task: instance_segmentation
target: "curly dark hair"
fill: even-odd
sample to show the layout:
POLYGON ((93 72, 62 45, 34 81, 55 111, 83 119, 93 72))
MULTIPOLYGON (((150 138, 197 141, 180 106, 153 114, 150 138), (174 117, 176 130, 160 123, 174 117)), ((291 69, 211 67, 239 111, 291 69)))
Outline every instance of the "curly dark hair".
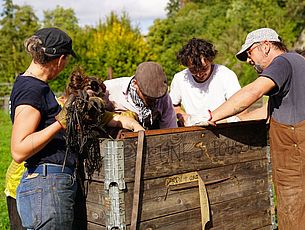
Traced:
POLYGON ((218 51, 214 48, 213 44, 203 39, 195 38, 193 38, 189 40, 187 44, 183 46, 176 56, 178 61, 183 65, 185 66, 189 66, 191 65, 195 67, 195 69, 200 69, 203 67, 201 59, 204 58, 211 62, 214 60, 218 51))

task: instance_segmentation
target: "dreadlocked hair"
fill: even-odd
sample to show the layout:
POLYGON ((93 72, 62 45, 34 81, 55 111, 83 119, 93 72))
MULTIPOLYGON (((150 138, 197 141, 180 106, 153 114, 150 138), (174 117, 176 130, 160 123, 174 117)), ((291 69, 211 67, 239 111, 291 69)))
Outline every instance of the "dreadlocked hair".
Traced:
POLYGON ((203 67, 202 64, 202 58, 205 58, 212 63, 215 58, 218 51, 214 48, 213 44, 203 39, 193 38, 187 43, 187 44, 183 46, 176 56, 177 59, 182 65, 187 66, 191 65, 193 66, 197 69, 201 69, 203 67))
POLYGON ((65 92, 65 96, 67 97, 72 94, 73 94, 76 96, 77 96, 78 90, 82 90, 83 88, 83 83, 86 77, 84 70, 80 67, 78 65, 72 72, 70 76, 70 80, 68 85, 66 88, 65 92))
POLYGON ((94 76, 88 76, 84 78, 82 84, 82 89, 85 90, 91 89, 94 93, 95 96, 103 97, 104 96, 106 91, 106 87, 102 80, 94 76))
POLYGON ((103 116, 105 112, 105 104, 102 98, 94 97, 95 101, 91 99, 84 88, 84 82, 87 78, 82 71, 79 69, 72 73, 70 82, 68 86, 69 89, 65 92, 75 95, 74 101, 68 109, 67 114, 67 127, 65 137, 67 149, 67 152, 74 152, 78 154, 78 162, 84 162, 85 171, 90 182, 95 171, 99 172, 103 162, 99 147, 99 137, 102 130, 105 134, 106 133, 103 127, 103 116))

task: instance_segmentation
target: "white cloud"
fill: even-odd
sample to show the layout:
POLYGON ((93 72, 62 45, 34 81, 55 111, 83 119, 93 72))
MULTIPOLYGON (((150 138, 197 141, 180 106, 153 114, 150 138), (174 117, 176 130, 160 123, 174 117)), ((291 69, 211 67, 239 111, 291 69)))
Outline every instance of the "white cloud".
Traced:
MULTIPOLYGON (((165 18, 166 14, 165 10, 168 0, 152 0, 148 1, 144 0, 54 0, 50 1, 36 0, 13 0, 13 4, 22 5, 26 4, 32 6, 37 16, 41 18, 44 10, 50 10, 54 9, 57 5, 61 6, 65 8, 71 8, 75 11, 76 16, 79 20, 79 25, 96 25, 100 18, 103 22, 107 16, 113 11, 120 15, 124 11, 128 14, 134 26, 135 25, 139 25, 142 33, 147 33, 148 27, 152 24, 154 19, 159 18, 165 18)), ((3 0, 0 0, 1 5, 3 4, 3 0)))

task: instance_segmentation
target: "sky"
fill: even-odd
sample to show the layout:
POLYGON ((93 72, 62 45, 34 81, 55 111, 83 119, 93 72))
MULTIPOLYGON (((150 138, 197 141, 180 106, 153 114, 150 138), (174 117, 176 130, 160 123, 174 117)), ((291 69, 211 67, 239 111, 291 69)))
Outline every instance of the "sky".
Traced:
MULTIPOLYGON (((158 18, 162 19, 166 17, 166 12, 165 10, 168 0, 13 0, 13 3, 19 5, 28 5, 32 6, 36 15, 41 19, 43 16, 43 10, 50 10, 54 9, 58 5, 64 8, 72 8, 74 11, 79 21, 79 25, 83 26, 88 25, 95 26, 99 20, 105 21, 106 16, 109 16, 110 12, 113 11, 119 15, 124 11, 127 13, 131 20, 133 26, 139 26, 142 34, 147 34, 149 28, 153 23, 154 20, 158 18)), ((2 12, 3 0, 0 0, 0 7, 2 12)))

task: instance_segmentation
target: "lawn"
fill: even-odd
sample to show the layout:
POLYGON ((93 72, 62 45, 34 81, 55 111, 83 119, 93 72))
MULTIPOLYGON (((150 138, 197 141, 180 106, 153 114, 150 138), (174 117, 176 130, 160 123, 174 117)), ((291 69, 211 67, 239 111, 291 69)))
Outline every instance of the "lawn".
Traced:
POLYGON ((0 137, 1 135, 0 142, 0 195, 0 230, 9 229, 9 222, 6 203, 6 197, 4 193, 5 183, 5 176, 7 168, 9 165, 11 160, 10 147, 11 125, 11 123, 8 112, 3 110, 0 110, 0 137))

